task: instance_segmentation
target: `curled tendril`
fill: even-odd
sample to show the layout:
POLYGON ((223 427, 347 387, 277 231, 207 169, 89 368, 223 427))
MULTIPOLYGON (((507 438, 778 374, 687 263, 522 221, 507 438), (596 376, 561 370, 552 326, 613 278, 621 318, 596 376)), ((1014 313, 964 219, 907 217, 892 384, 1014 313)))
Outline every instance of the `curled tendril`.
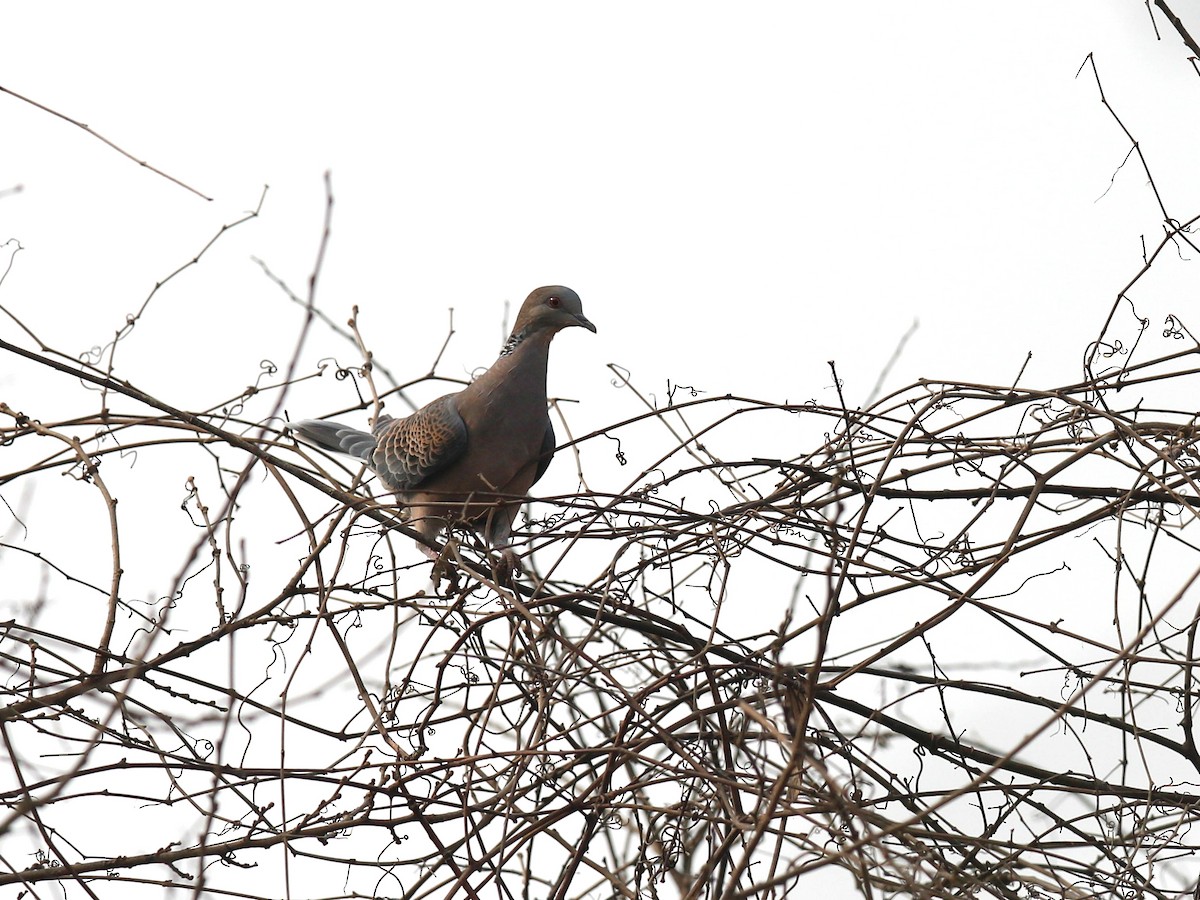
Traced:
POLYGON ((610 383, 614 388, 623 389, 629 386, 629 379, 631 371, 614 363, 610 364, 610 368, 617 372, 619 378, 610 379, 610 383))
POLYGON ((100 460, 94 459, 89 457, 86 462, 77 462, 68 470, 66 474, 78 481, 91 484, 93 481, 93 475, 100 465, 100 460))
POLYGON ((628 461, 626 456, 623 451, 621 441, 618 437, 604 433, 604 437, 617 443, 617 449, 615 455, 615 457, 621 466, 626 465, 628 461))
POLYGON ((676 391, 680 390, 688 392, 691 398, 696 398, 702 393, 706 393, 690 385, 684 385, 672 384, 668 379, 668 388, 667 392, 668 404, 673 404, 676 391))
POLYGON ((535 518, 529 515, 527 511, 522 511, 522 523, 524 528, 529 529, 538 529, 544 531, 551 531, 565 520, 567 514, 563 512, 554 513, 541 518, 535 518))

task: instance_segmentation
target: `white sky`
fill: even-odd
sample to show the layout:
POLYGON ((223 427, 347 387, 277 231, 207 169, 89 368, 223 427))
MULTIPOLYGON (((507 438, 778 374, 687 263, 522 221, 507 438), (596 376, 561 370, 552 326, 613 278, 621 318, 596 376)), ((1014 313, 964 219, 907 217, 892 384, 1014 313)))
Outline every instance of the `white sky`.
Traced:
MULTIPOLYGON (((123 4, 120 17, 89 4, 9 6, 0 32, 0 84, 74 118, 215 199, 208 202, 131 162, 80 129, 0 93, 0 190, 20 183, 22 192, 0 196, 0 241, 16 237, 24 248, 0 291, 0 303, 53 346, 72 355, 106 343, 153 288, 268 192, 261 217, 225 235, 203 259, 159 291, 117 355, 117 373, 179 407, 204 410, 229 400, 260 376, 259 360, 288 361, 301 315, 250 258, 256 255, 303 294, 322 230, 325 170, 331 170, 336 202, 318 301, 340 323, 356 304, 375 357, 403 380, 425 375, 442 344, 452 306, 458 330, 437 371, 457 379, 491 363, 503 339, 504 304, 547 282, 576 287, 599 334, 570 330, 554 343, 550 392, 580 401, 567 410, 576 437, 643 411, 628 391, 615 391, 608 362, 625 368, 641 391, 663 400, 670 382, 770 401, 837 403, 827 362, 836 359, 849 405, 861 405, 904 331, 921 321, 887 387, 895 389, 922 377, 1010 384, 1032 350, 1023 385, 1047 388, 1072 381, 1116 294, 1141 267, 1142 239, 1158 241, 1161 215, 1123 134, 1102 105, 1084 58, 1094 52, 1109 100, 1140 141, 1171 212, 1183 220, 1200 207, 1194 152, 1200 133, 1192 108, 1200 86, 1174 33, 1158 42, 1140 3, 903 4, 854 4, 672 4, 510 4, 500 5, 123 4)), ((71 379, 42 383, 44 373, 0 358, 0 400, 45 421, 95 412, 71 379)), ((785 426, 724 429, 714 451, 725 459, 800 455, 819 446, 824 420, 788 416, 785 426)), ((1132 293, 1162 353, 1161 319, 1196 293, 1195 274, 1167 255, 1132 293)), ((605 440, 589 445, 589 488, 627 490, 663 448, 640 432, 623 431, 630 466, 618 467, 605 440)), ((296 419, 353 406, 352 385, 326 377, 294 388, 287 411, 296 419)), ((302 373, 327 356, 351 366, 362 361, 346 342, 318 327, 309 338, 302 373)), ((566 453, 537 487, 544 496, 578 487, 566 453)), ((125 585, 157 595, 161 578, 131 566, 125 585)), ((182 499, 184 470, 163 472, 162 490, 182 499)), ((13 324, 0 316, 0 335, 30 344, 13 324)), ((411 395, 422 402, 449 388, 427 384, 411 395)), ((95 545, 97 572, 107 567, 107 545, 95 545)), ((1200 0, 1176 9, 1200 17, 1200 0)), ((144 458, 134 481, 153 478, 144 458)))
MULTIPOLYGON (((490 362, 500 341, 503 304, 546 282, 578 289, 600 335, 565 335, 553 360, 552 391, 584 400, 608 387, 607 361, 624 365, 643 389, 662 393, 666 380, 768 399, 832 399, 827 360, 836 358, 852 404, 863 400, 896 340, 915 318, 922 323, 890 385, 922 376, 1008 382, 1032 349, 1026 384, 1074 378, 1082 350, 1140 259, 1139 235, 1162 233, 1144 177, 1131 162, 1099 203, 1129 146, 1079 65, 1094 50, 1111 100, 1145 148, 1168 200, 1184 211, 1200 200, 1185 151, 1200 135, 1177 111, 1198 89, 1173 32, 1157 43, 1142 4, 1092 1, 1071 3, 775 4, 556 4, 155 4, 8 5, 0 32, 0 83, 76 119, 215 199, 208 203, 123 158, 82 131, 0 94, 0 187, 23 184, 23 193, 0 199, 0 239, 16 236, 24 247, 0 300, 56 345, 73 352, 104 342, 156 283, 269 190, 261 219, 224 238, 203 269, 188 273, 157 298, 137 334, 140 363, 158 346, 167 370, 189 367, 176 402, 201 406, 227 391, 192 378, 208 347, 225 346, 231 359, 285 358, 297 315, 248 259, 256 254, 300 291, 311 267, 323 216, 322 171, 331 169, 337 208, 319 297, 339 321, 358 303, 378 356, 402 376, 425 372, 444 334, 450 305, 460 329, 443 370, 454 376, 490 362)), ((229 386, 238 390, 253 373, 238 371, 229 386)))
MULTIPOLYGON (((205 259, 161 290, 121 351, 117 372, 183 408, 208 408, 255 380, 260 359, 287 361, 300 315, 250 259, 256 255, 303 294, 323 226, 323 171, 331 170, 337 207, 318 300, 340 322, 356 304, 376 357, 403 379, 426 373, 445 336, 449 306, 459 329, 438 371, 457 378, 491 362, 502 341, 503 305, 548 282, 576 288, 599 334, 574 329, 555 340, 550 391, 582 401, 571 416, 587 432, 632 411, 604 364, 622 365, 641 389, 661 397, 671 382, 770 400, 836 402, 826 361, 836 359, 850 405, 862 403, 902 333, 921 320, 888 386, 924 377, 1010 383, 1032 350, 1023 385, 1049 387, 1080 377, 1080 360, 1118 292, 1141 267, 1141 237, 1158 242, 1161 216, 1123 135, 1101 103, 1085 57, 1093 51, 1110 101, 1142 145, 1171 213, 1182 220, 1200 209, 1198 80, 1174 32, 1158 41, 1139 1, 864 3, 852 3, 5 4, 0 19, 0 85, 84 122, 131 153, 215 198, 210 203, 131 162, 80 129, 0 93, 0 242, 15 237, 24 248, 0 289, 0 303, 53 346, 72 354, 106 343, 153 288, 268 192, 261 217, 224 236, 205 259)), ((39 418, 81 413, 77 392, 60 399, 0 356, 0 400, 39 418)), ((1195 275, 1164 262, 1133 294, 1156 332, 1163 316, 1196 292, 1195 275)), ((348 386, 327 380, 294 391, 290 414, 307 418, 350 403, 348 386)), ((360 362, 344 342, 318 329, 309 356, 360 362)), ((1176 12, 1200 23, 1200 0, 1177 0, 1176 12)), ((0 336, 29 345, 25 335, 0 314, 0 336)))
MULTIPOLYGON (((208 409, 235 397, 260 375, 259 360, 288 361, 301 316, 250 258, 256 255, 303 294, 325 215, 322 172, 331 170, 337 206, 318 300, 341 323, 356 303, 375 357, 403 380, 426 374, 445 337, 450 306, 458 329, 438 372, 459 379, 491 362, 502 341, 504 308, 541 283, 565 283, 579 290, 598 335, 572 329, 555 340, 550 392, 580 401, 568 411, 576 437, 642 411, 628 392, 614 390, 607 362, 624 367, 642 392, 664 399, 668 382, 773 401, 837 402, 826 361, 836 359, 850 405, 862 404, 904 330, 921 321, 888 385, 893 390, 921 377, 1010 384, 1032 350, 1023 385, 1048 388, 1078 379, 1083 351, 1141 262, 1142 240, 1158 241, 1161 216, 1125 139, 1081 64, 1094 51, 1109 100, 1141 143, 1170 212, 1183 220, 1200 207, 1194 152, 1200 133, 1192 108, 1200 86, 1174 33, 1158 42, 1139 3, 766 5, 606 4, 603 15, 577 4, 312 6, 303 4, 125 5, 121 17, 88 5, 8 7, 0 34, 0 84, 86 123, 127 150, 214 197, 209 203, 126 159, 80 129, 0 93, 0 189, 19 184, 22 192, 0 196, 0 241, 16 237, 24 248, 0 291, 0 302, 51 345, 72 355, 105 344, 158 283, 268 193, 261 217, 225 235, 205 258, 159 291, 117 355, 117 373, 181 408, 208 409)), ((45 421, 95 412, 72 380, 42 383, 44 372, 0 358, 0 400, 45 421)), ((790 417, 785 426, 724 428, 714 452, 726 459, 800 455, 819 446, 824 420, 790 417)), ((1131 295, 1150 321, 1149 353, 1166 352, 1159 323, 1196 292, 1195 274, 1166 255, 1131 295)), ((633 464, 621 469, 605 440, 589 445, 589 488, 628 491, 662 448, 635 430, 621 432, 633 464)), ((287 410, 294 419, 322 415, 354 404, 352 385, 328 377, 294 388, 287 410)), ((302 373, 326 356, 356 366, 355 350, 320 327, 310 336, 302 373)), ((575 490, 574 468, 564 457, 537 488, 545 495, 575 490)), ((164 590, 159 574, 130 565, 126 589, 152 597, 164 590)), ((168 469, 146 503, 183 495, 184 470, 168 469)), ((91 547, 97 572, 107 567, 107 544, 91 547)), ((151 462, 141 459, 135 481, 152 484, 151 462)), ((412 393, 420 402, 448 389, 430 384, 412 393)), ((0 335, 30 343, 2 316, 0 335)))
MULTIPOLYGON (((74 354, 106 343, 156 284, 268 193, 261 217, 225 235, 206 257, 160 291, 118 354, 117 373, 181 408, 211 409, 256 381, 261 359, 287 362, 301 316, 251 260, 256 255, 303 294, 325 215, 322 172, 331 170, 337 206, 318 299, 339 323, 356 303, 375 357, 403 380, 425 374, 443 342, 451 306, 458 329, 438 372, 459 379, 491 362, 502 341, 504 308, 541 283, 566 283, 579 291, 599 334, 570 330, 555 341, 550 392, 580 401, 568 410, 576 437, 642 411, 628 391, 614 390, 607 362, 625 368, 641 391, 663 400, 670 382, 770 401, 836 402, 827 361, 836 359, 850 405, 862 404, 903 332, 921 321, 887 387, 895 389, 923 377, 1010 384, 1032 350, 1023 385, 1047 388, 1072 381, 1116 294, 1141 267, 1142 237, 1157 242, 1161 217, 1122 132, 1102 106, 1090 71, 1075 75, 1094 51, 1109 99, 1141 144, 1172 214, 1183 220, 1200 207, 1194 152, 1200 133, 1192 109, 1200 86, 1174 33, 1158 42, 1140 3, 894 4, 853 4, 671 4, 504 4, 317 6, 302 4, 123 5, 120 17, 89 4, 9 6, 0 32, 0 84, 86 123, 127 150, 216 198, 208 202, 133 163, 74 126, 0 93, 0 190, 20 183, 22 192, 0 196, 0 241, 16 237, 24 248, 0 291, 0 303, 56 348, 74 354)), ((95 412, 76 384, 0 358, 0 400, 45 421, 95 412)), ((784 426, 724 428, 714 452, 725 459, 800 455, 819 446, 824 419, 790 417, 784 426)), ((1133 292, 1152 353, 1167 352, 1159 323, 1196 292, 1195 275, 1167 254, 1133 292)), ((619 467, 606 440, 588 445, 589 489, 627 491, 663 448, 637 430, 620 433, 632 465, 619 467)), ((293 389, 287 412, 294 418, 324 415, 355 403, 352 385, 327 377, 293 389)), ((183 495, 184 469, 155 470, 138 460, 147 505, 183 495)), ((309 339, 303 372, 325 356, 356 366, 354 348, 319 327, 309 339)), ((576 490, 574 467, 563 453, 537 491, 546 495, 576 490)), ((130 564, 125 589, 151 598, 164 590, 160 572, 130 564)), ((109 564, 104 541, 87 550, 97 573, 109 564)), ((0 316, 0 335, 29 344, 12 323, 0 316)), ((412 393, 421 402, 448 388, 428 384, 412 393)), ((762 611, 774 626, 786 596, 762 611)), ((1200 1, 1176 9, 1200 20, 1200 1)))

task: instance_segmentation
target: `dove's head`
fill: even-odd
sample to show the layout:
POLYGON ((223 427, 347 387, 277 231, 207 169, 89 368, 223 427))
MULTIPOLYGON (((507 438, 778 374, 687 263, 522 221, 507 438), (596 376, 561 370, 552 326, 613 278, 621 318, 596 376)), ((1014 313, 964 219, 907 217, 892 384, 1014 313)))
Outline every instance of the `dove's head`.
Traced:
POLYGON ((581 301, 576 292, 564 286, 543 286, 534 290, 523 303, 514 326, 514 333, 548 329, 556 331, 573 326, 582 326, 593 332, 597 330, 595 325, 584 316, 581 301))

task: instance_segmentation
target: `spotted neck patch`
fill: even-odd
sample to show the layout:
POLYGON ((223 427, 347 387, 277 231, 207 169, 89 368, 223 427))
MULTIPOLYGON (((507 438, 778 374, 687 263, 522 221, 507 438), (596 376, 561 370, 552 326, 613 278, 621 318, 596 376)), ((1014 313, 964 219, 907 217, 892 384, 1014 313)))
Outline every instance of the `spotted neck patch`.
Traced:
POLYGON ((501 351, 499 355, 502 357, 509 355, 525 340, 529 333, 529 329, 525 328, 518 332, 511 334, 501 351))

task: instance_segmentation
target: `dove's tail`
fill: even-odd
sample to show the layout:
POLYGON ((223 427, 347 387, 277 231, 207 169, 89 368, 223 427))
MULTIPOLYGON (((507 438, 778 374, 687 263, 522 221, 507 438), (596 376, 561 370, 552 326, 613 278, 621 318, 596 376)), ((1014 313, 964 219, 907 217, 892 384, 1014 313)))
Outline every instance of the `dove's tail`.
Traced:
POLYGON ((348 455, 364 461, 369 461, 376 446, 376 439, 374 435, 331 421, 310 419, 298 421, 290 424, 287 428, 300 439, 319 448, 348 455))

